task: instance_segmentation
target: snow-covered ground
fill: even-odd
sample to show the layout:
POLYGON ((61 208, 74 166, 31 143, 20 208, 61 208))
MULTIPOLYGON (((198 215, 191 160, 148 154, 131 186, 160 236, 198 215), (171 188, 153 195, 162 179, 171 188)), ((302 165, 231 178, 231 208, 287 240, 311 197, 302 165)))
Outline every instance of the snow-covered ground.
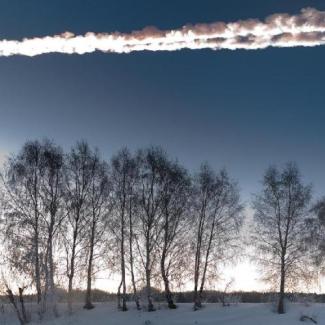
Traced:
MULTIPOLYGON (((133 309, 126 312, 121 312, 117 311, 115 305, 97 304, 95 309, 89 311, 84 310, 80 307, 75 307, 75 313, 71 316, 63 315, 58 319, 43 321, 42 324, 51 325, 60 325, 64 324, 77 325, 154 325, 214 325, 218 324, 235 325, 267 325, 271 324, 278 325, 309 324, 313 324, 309 321, 303 323, 299 320, 302 314, 311 316, 318 321, 318 324, 325 324, 325 304, 315 304, 308 306, 301 304, 292 304, 288 306, 287 314, 279 315, 273 312, 271 304, 239 304, 228 307, 224 307, 214 304, 206 304, 202 310, 193 312, 191 304, 179 304, 179 308, 175 310, 168 310, 163 307, 155 312, 150 313, 133 309)), ((7 319, 0 317, 0 324, 17 324, 19 323, 7 314, 7 319)), ((34 322, 31 324, 36 324, 40 322, 34 322)))

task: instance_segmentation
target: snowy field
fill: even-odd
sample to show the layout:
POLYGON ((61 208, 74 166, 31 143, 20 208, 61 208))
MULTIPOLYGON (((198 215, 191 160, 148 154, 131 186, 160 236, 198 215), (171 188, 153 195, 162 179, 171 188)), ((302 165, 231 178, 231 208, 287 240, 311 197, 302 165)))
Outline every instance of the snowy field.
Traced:
MULTIPOLYGON (((224 307, 214 304, 206 304, 202 310, 194 312, 191 308, 192 304, 179 304, 178 310, 169 310, 162 308, 152 313, 130 309, 128 312, 120 312, 116 310, 115 305, 97 304, 95 309, 88 311, 84 310, 80 307, 75 307, 75 311, 72 316, 62 315, 59 319, 42 321, 42 324, 55 325, 68 324, 75 325, 148 325, 212 325, 220 324, 235 325, 267 325, 271 324, 278 325, 307 324, 314 324, 310 321, 300 322, 301 315, 307 315, 313 317, 320 324, 325 324, 325 304, 316 304, 309 306, 302 304, 293 304, 289 305, 287 313, 283 315, 279 315, 273 312, 271 304, 240 304, 228 307, 224 307)), ((15 324, 19 323, 7 313, 0 316, 0 325, 15 324)), ((40 324, 35 321, 31 324, 40 324)))

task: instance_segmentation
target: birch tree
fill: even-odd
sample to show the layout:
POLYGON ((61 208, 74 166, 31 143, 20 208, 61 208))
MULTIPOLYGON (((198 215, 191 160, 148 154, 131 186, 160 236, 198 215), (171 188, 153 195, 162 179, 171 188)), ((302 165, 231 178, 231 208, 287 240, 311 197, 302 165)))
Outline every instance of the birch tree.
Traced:
POLYGON ((92 280, 93 276, 95 255, 96 251, 102 243, 102 237, 106 229, 107 222, 110 218, 111 204, 111 183, 109 177, 107 163, 100 159, 98 151, 91 155, 90 174, 89 205, 90 212, 89 213, 86 220, 87 224, 88 239, 86 249, 88 250, 87 273, 87 285, 84 309, 90 309, 94 308, 92 301, 92 280))
POLYGON ((92 185, 92 157, 93 153, 86 142, 78 142, 66 158, 65 171, 65 196, 67 212, 68 216, 67 221, 62 229, 61 234, 64 240, 66 253, 66 272, 68 279, 68 308, 69 312, 72 312, 72 298, 73 282, 76 274, 78 263, 81 258, 80 254, 83 248, 85 238, 86 224, 87 217, 90 212, 89 206, 91 185, 92 185))
MULTIPOLYGON (((127 241, 128 231, 129 233, 129 244, 133 242, 133 218, 132 216, 134 199, 133 197, 135 180, 137 171, 136 163, 128 149, 124 148, 113 157, 111 161, 114 204, 115 219, 113 231, 119 244, 120 271, 121 275, 121 283, 119 289, 122 288, 121 301, 120 306, 122 311, 127 311, 126 300, 126 290, 127 286, 126 279, 126 266, 128 246, 127 241)), ((135 296, 136 296, 136 289, 134 277, 134 270, 133 249, 131 245, 129 253, 130 253, 131 276, 132 284, 135 296)), ((136 298, 137 307, 139 308, 139 303, 137 297, 136 298)))
POLYGON ((308 244, 311 250, 313 261, 318 270, 320 274, 324 274, 325 250, 325 198, 323 197, 315 204, 313 206, 311 210, 311 217, 308 219, 307 224, 309 233, 309 237, 307 239, 308 244))
POLYGON ((128 258, 132 289, 135 302, 137 310, 141 309, 136 280, 136 264, 137 258, 136 251, 135 247, 137 242, 138 228, 139 224, 138 211, 137 196, 135 192, 134 186, 137 182, 138 178, 137 177, 137 166, 135 172, 134 182, 132 188, 129 198, 128 207, 128 250, 129 256, 128 258))
POLYGON ((189 221, 187 217, 190 188, 190 178, 185 169, 176 162, 171 162, 166 160, 164 165, 162 164, 159 169, 161 181, 161 204, 160 208, 161 218, 161 234, 162 238, 160 252, 160 266, 164 287, 166 300, 170 309, 176 308, 171 291, 171 280, 175 279, 177 275, 184 276, 184 267, 186 263, 184 260, 186 248, 185 236, 185 232, 189 229, 188 225, 189 221))
POLYGON ((160 188, 162 181, 160 171, 166 164, 166 155, 161 148, 153 147, 138 152, 139 172, 139 186, 138 190, 139 200, 139 225, 138 252, 140 255, 144 271, 146 294, 148 305, 147 307, 148 311, 155 311, 151 294, 151 289, 153 272, 159 260, 158 249, 160 237, 160 221, 161 193, 160 188))
POLYGON ((41 224, 41 219, 40 214, 42 209, 40 191, 41 177, 44 167, 41 142, 37 141, 27 141, 18 154, 11 157, 8 161, 4 172, 1 176, 5 192, 5 202, 4 225, 5 243, 7 252, 8 260, 12 267, 18 270, 29 275, 35 285, 37 297, 37 302, 40 304, 42 300, 42 285, 41 270, 43 251, 41 251, 41 240, 40 236, 41 224))
MULTIPOLYGON (((194 263, 194 311, 202 307, 202 296, 207 277, 209 274, 209 268, 213 267, 215 273, 215 267, 222 263, 224 257, 231 257, 230 253, 235 246, 238 240, 238 235, 242 222, 242 207, 240 203, 239 194, 236 184, 228 177, 227 172, 223 170, 216 174, 207 164, 203 164, 199 172, 194 179, 193 192, 193 206, 194 226, 196 237, 194 243, 195 260, 194 263)), ((216 274, 212 274, 215 278, 216 274)))
POLYGON ((279 288, 279 298, 277 310, 279 314, 285 313, 284 302, 285 292, 287 287, 293 287, 301 282, 310 279, 310 262, 308 262, 309 257, 305 240, 308 235, 306 224, 309 212, 309 205, 311 198, 311 186, 303 184, 298 168, 294 163, 289 163, 281 170, 275 167, 271 167, 265 172, 262 184, 263 187, 260 193, 256 195, 253 204, 254 212, 254 232, 252 238, 256 252, 255 259, 264 268, 264 280, 273 284, 277 284, 279 288))
POLYGON ((43 208, 41 213, 42 225, 42 235, 45 246, 44 268, 45 276, 44 303, 46 303, 47 295, 49 299, 49 303, 55 316, 58 316, 57 302, 55 282, 55 273, 56 269, 55 265, 54 256, 56 252, 55 247, 56 242, 57 242, 59 229, 66 216, 66 211, 64 210, 63 197, 63 183, 64 155, 62 149, 49 140, 45 140, 42 144, 43 149, 42 152, 44 165, 40 181, 41 186, 40 191, 41 200, 43 208))

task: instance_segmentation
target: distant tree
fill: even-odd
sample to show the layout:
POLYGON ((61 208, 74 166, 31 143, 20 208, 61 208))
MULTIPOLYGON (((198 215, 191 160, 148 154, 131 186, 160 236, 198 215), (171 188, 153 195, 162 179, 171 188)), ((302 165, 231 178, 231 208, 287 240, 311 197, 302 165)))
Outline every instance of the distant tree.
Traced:
POLYGON ((263 188, 260 194, 256 195, 253 204, 254 212, 254 231, 251 239, 256 253, 255 257, 257 262, 265 269, 265 280, 275 284, 279 281, 279 298, 277 311, 281 314, 285 312, 284 305, 285 290, 287 286, 309 279, 310 272, 307 249, 305 240, 308 235, 306 224, 308 217, 309 204, 311 199, 311 186, 303 184, 298 168, 294 163, 288 163, 282 171, 274 167, 268 168, 264 175, 263 184, 263 188))
POLYGON ((314 204, 311 210, 311 217, 308 219, 307 224, 309 231, 309 236, 307 240, 310 249, 314 264, 318 269, 320 274, 323 274, 325 270, 324 266, 325 258, 325 198, 321 198, 316 204, 314 204))
MULTIPOLYGON (((219 265, 225 256, 231 257, 230 253, 232 252, 238 240, 238 235, 242 222, 242 217, 241 213, 242 209, 239 198, 239 193, 236 184, 230 180, 226 172, 223 170, 216 174, 207 164, 203 164, 199 172, 194 179, 192 202, 193 219, 195 232, 194 245, 194 253, 195 257, 194 266, 194 311, 202 307, 202 296, 205 284, 209 271, 209 267, 219 265)), ((215 277, 215 267, 214 272, 215 277)))
POLYGON ((229 297, 229 292, 234 283, 234 278, 232 278, 226 282, 223 290, 220 291, 220 297, 219 299, 222 304, 223 307, 230 306, 230 301, 226 299, 229 297))

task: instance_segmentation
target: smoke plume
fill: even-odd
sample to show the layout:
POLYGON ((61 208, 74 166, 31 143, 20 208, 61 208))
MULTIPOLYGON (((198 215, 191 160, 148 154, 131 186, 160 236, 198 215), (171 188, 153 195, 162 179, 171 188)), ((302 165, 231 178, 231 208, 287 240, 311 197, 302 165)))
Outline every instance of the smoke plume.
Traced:
POLYGON ((91 53, 97 51, 108 53, 130 53, 136 51, 174 51, 184 49, 208 49, 217 50, 226 49, 230 50, 243 49, 249 50, 264 49, 268 47, 295 47, 300 46, 309 47, 325 45, 325 11, 319 11, 313 8, 304 8, 298 15, 276 14, 269 16, 263 21, 256 19, 241 20, 229 23, 219 22, 204 24, 186 25, 179 29, 169 30, 160 30, 154 27, 147 27, 139 31, 134 31, 128 34, 116 32, 112 33, 97 33, 89 32, 84 35, 76 35, 70 32, 66 32, 59 35, 30 38, 19 40, 0 40, 0 56, 7 56, 18 55, 33 56, 50 53, 80 54, 91 53))

